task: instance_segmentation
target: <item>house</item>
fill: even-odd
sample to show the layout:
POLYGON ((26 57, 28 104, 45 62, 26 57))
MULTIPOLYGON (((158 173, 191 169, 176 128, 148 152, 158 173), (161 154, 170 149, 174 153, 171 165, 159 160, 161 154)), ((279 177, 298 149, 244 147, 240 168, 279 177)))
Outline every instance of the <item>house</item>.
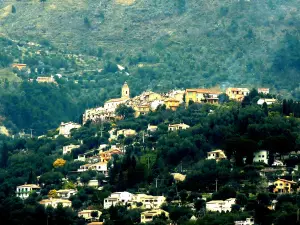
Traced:
POLYGON ((134 196, 133 194, 132 207, 137 207, 138 204, 136 203, 142 203, 142 205, 141 207, 145 209, 156 209, 160 208, 162 204, 166 202, 166 198, 163 196, 155 196, 143 194, 135 194, 134 196))
POLYGON ((228 212, 226 211, 230 212, 231 210, 232 205, 234 205, 236 200, 235 198, 230 198, 223 201, 224 200, 214 200, 207 202, 206 203, 206 209, 207 211, 218 212, 223 212, 221 211, 228 212))
POLYGON ((110 111, 108 110, 110 109, 106 109, 103 107, 96 107, 98 108, 86 109, 85 111, 82 118, 83 118, 83 124, 84 124, 88 121, 90 121, 94 122, 108 120, 115 117, 115 116, 114 112, 110 111))
POLYGON ((266 98, 262 98, 258 100, 257 103, 259 105, 263 105, 265 102, 267 105, 271 105, 275 103, 276 103, 277 100, 273 98, 270 99, 266 98))
POLYGON ((77 194, 77 190, 73 189, 60 189, 62 190, 57 190, 56 192, 58 197, 64 199, 68 199, 72 196, 76 194, 77 194))
POLYGON ((196 103, 205 103, 218 104, 219 98, 218 100, 218 96, 222 93, 221 92, 210 89, 186 89, 185 92, 185 101, 187 106, 191 100, 192 101, 196 103))
POLYGON ((270 92, 270 89, 268 88, 258 88, 258 93, 267 94, 271 93, 270 92))
POLYGON ((46 207, 50 206, 54 208, 58 208, 56 207, 60 204, 62 204, 63 207, 70 207, 72 206, 72 202, 68 200, 64 199, 54 198, 50 198, 52 199, 45 199, 39 202, 40 204, 45 206, 46 207))
POLYGON ((17 68, 15 69, 21 70, 27 67, 27 64, 14 63, 13 65, 12 63, 12 68, 17 68))
POLYGON ((60 125, 59 130, 59 135, 62 135, 66 137, 70 137, 71 133, 72 128, 73 129, 77 129, 81 127, 81 125, 73 122, 69 122, 65 123, 63 121, 60 125))
POLYGON ((168 219, 169 217, 169 213, 161 209, 156 209, 154 210, 146 211, 141 213, 141 223, 145 223, 150 222, 152 221, 154 217, 164 214, 168 219))
POLYGON ((73 149, 81 147, 79 146, 81 145, 77 145, 69 144, 71 145, 63 146, 63 155, 68 154, 70 154, 71 153, 73 149))
POLYGON ((292 185, 295 185, 296 183, 296 182, 283 179, 279 179, 273 183, 275 187, 273 191, 275 193, 292 193, 293 191, 292 185))
POLYGON ((103 213, 98 210, 83 210, 78 212, 78 217, 81 217, 85 219, 86 221, 99 220, 99 219, 102 214, 103 213), (92 212, 97 212, 97 217, 92 217, 92 212))
POLYGON ((159 94, 151 91, 147 91, 143 93, 142 92, 141 97, 144 99, 141 99, 147 102, 152 102, 156 100, 161 100, 164 98, 159 94))
POLYGON ((248 88, 227 88, 226 91, 226 95, 228 95, 229 99, 231 99, 237 101, 241 101, 243 100, 245 96, 247 96, 250 92, 248 88))
POLYGON ((79 169, 76 171, 80 172, 84 172, 89 170, 93 170, 101 173, 105 175, 106 176, 108 176, 108 173, 107 162, 97 162, 99 163, 89 164, 81 165, 79 169))
POLYGON ((39 83, 53 83, 57 84, 57 83, 54 78, 53 76, 49 77, 37 77, 36 81, 39 83))
POLYGON ((120 155, 124 153, 119 149, 117 148, 113 148, 107 151, 102 151, 99 153, 100 157, 100 161, 103 162, 108 162, 110 159, 111 161, 112 155, 120 155))
POLYGON ((91 187, 98 188, 99 186, 99 181, 97 180, 89 180, 88 185, 86 186, 91 187))
POLYGON ((180 103, 180 101, 174 98, 168 98, 164 100, 164 104, 166 105, 166 109, 170 109, 174 111, 179 107, 180 103))
POLYGON ((135 112, 135 117, 139 117, 141 115, 145 115, 150 112, 150 105, 146 103, 143 104, 134 106, 133 108, 135 112))
POLYGON ((268 164, 269 155, 269 151, 265 150, 261 150, 254 153, 253 163, 254 162, 261 162, 265 164, 268 164))
POLYGON ((123 130, 118 130, 117 133, 117 137, 121 136, 119 135, 124 135, 124 137, 135 136, 137 134, 135 130, 129 129, 121 129, 123 130))
POLYGON ((184 99, 185 91, 183 90, 173 90, 169 92, 168 91, 167 95, 170 99, 171 98, 175 99, 179 101, 179 103, 183 103, 184 99))
POLYGON ((27 199, 31 193, 32 194, 34 192, 39 193, 40 189, 40 186, 39 186, 35 184, 25 184, 23 185, 17 186, 16 191, 16 196, 24 200, 25 199, 27 199))
POLYGON ((157 126, 148 124, 147 131, 150 132, 154 132, 159 128, 157 126))
POLYGON ((188 129, 190 126, 183 123, 179 123, 181 124, 171 124, 173 125, 169 124, 168 129, 168 131, 171 131, 184 130, 188 129))
POLYGON ((223 150, 213 150, 215 151, 211 151, 207 153, 207 160, 213 159, 217 161, 219 161, 223 159, 226 159, 227 158, 223 150))
POLYGON ((234 225, 254 225, 255 223, 254 222, 254 218, 246 218, 246 220, 244 221, 236 221, 235 220, 234 225))
POLYGON ((133 194, 132 194, 128 192, 113 192, 109 197, 104 199, 104 209, 107 209, 111 207, 111 206, 120 205, 126 205, 130 200, 131 202, 133 198, 133 194))

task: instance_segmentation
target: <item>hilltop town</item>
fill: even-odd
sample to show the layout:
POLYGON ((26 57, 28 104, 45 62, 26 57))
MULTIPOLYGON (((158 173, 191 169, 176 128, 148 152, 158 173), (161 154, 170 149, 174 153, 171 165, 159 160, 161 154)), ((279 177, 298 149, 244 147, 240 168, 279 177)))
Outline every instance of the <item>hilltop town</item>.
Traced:
MULTIPOLYGON (((242 88, 228 88, 223 94, 220 90, 210 89, 199 89, 173 90, 163 94, 147 91, 132 98, 130 86, 126 81, 120 89, 120 97, 107 100, 102 107, 86 109, 82 117, 82 123, 62 122, 59 127, 37 137, 25 135, 12 138, 4 135, 0 136, 3 143, 1 150, 1 175, 4 179, 0 186, 1 199, 11 199, 0 204, 1 207, 12 209, 3 217, 7 224, 11 224, 13 212, 12 201, 19 203, 24 214, 29 206, 40 210, 31 213, 34 217, 41 218, 49 224, 59 224, 55 221, 67 220, 67 224, 222 224, 245 225, 280 223, 275 221, 288 220, 290 224, 297 224, 296 211, 286 212, 288 203, 293 208, 297 208, 298 185, 299 174, 298 165, 300 114, 298 102, 277 99, 269 93, 269 88, 252 89, 242 88), (6 185, 12 188, 6 191, 6 185)), ((16 223, 21 224, 17 217, 16 223)))

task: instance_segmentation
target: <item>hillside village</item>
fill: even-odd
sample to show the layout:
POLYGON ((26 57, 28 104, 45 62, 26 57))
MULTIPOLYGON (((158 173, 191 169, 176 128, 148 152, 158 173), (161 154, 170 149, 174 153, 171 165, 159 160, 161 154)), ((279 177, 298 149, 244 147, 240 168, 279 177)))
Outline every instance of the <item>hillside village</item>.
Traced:
MULTIPOLYGON (((16 197, 26 205, 31 201, 47 210, 71 210, 74 215, 70 221, 77 224, 203 224, 218 223, 211 217, 222 216, 222 220, 235 225, 270 224, 274 219, 265 219, 264 214, 272 215, 280 212, 285 196, 294 197, 298 191, 298 181, 300 174, 298 170, 299 132, 299 121, 298 114, 291 114, 284 108, 293 108, 293 102, 282 102, 270 95, 269 89, 228 88, 225 93, 211 89, 197 89, 175 90, 162 94, 148 91, 131 98, 129 84, 125 82, 122 87, 120 98, 108 99, 102 107, 87 109, 82 117, 82 124, 71 122, 62 122, 58 128, 38 137, 15 137, 4 142, 11 144, 2 146, 2 171, 12 173, 11 177, 20 177, 10 186, 16 191, 10 191, 12 198, 16 197), (25 166, 26 171, 18 172, 18 164, 13 157, 18 156, 22 165, 22 158, 30 157, 31 151, 35 151, 38 157, 45 157, 42 169, 34 168, 37 162, 25 166), (5 160, 4 151, 11 151, 10 156, 5 160), (278 122, 286 127, 275 128, 278 122), (270 136, 262 137, 266 134, 265 130, 269 130, 270 136), (233 132, 238 132, 244 136, 236 136, 233 132), (237 124, 231 127, 227 123, 237 124), (281 129, 287 129, 285 135, 281 129), (233 117, 239 117, 238 122, 233 117)), ((48 214, 47 220, 49 224, 55 224, 56 214, 48 214)), ((298 221, 291 216, 290 221, 298 221)))

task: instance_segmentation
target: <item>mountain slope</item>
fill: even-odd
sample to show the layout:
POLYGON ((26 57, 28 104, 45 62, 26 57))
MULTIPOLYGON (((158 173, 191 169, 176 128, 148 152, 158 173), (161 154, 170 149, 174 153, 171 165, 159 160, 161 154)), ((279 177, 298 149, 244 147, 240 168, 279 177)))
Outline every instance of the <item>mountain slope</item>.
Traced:
POLYGON ((298 53, 290 54, 290 50, 300 47, 298 42, 299 32, 297 28, 299 23, 299 0, 270 0, 266 1, 224 0, 207 1, 203 0, 155 0, 151 1, 143 0, 130 1, 112 0, 92 1, 82 0, 76 1, 70 0, 64 1, 48 0, 44 3, 37 1, 3 1, 0 5, 2 9, 14 5, 17 13, 11 13, 0 19, 0 32, 19 40, 36 40, 47 39, 57 48, 89 54, 96 48, 100 47, 104 49, 105 55, 105 60, 121 62, 130 68, 131 72, 136 75, 133 82, 137 82, 146 88, 166 90, 173 87, 212 86, 218 84, 223 86, 234 85, 269 86, 281 91, 285 94, 292 94, 296 95, 300 92, 297 88, 300 80, 299 69, 296 65, 300 57, 298 53), (277 66, 281 58, 285 59, 285 65, 277 66), (294 63, 288 64, 293 59, 294 63))

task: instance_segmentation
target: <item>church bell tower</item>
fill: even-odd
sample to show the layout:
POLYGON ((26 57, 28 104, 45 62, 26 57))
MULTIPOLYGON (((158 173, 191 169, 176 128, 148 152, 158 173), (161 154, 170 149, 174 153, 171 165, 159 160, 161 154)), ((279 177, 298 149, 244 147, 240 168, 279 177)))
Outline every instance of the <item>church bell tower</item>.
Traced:
POLYGON ((122 88, 122 90, 121 97, 124 98, 128 98, 129 100, 130 96, 130 90, 128 85, 127 82, 125 82, 122 88))

